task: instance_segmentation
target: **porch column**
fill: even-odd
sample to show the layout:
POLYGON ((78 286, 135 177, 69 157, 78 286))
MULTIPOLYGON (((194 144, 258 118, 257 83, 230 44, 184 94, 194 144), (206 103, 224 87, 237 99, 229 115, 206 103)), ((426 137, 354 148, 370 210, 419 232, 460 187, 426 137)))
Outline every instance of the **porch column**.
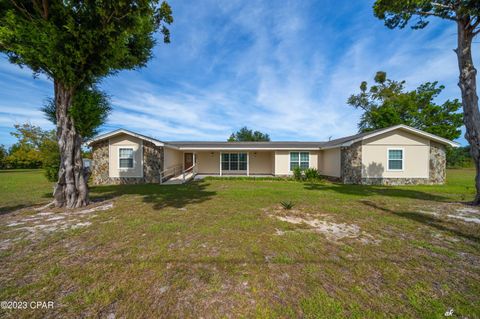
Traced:
POLYGON ((222 176, 222 152, 219 152, 219 175, 222 176))
POLYGON ((249 176, 249 152, 247 152, 247 176, 249 176))

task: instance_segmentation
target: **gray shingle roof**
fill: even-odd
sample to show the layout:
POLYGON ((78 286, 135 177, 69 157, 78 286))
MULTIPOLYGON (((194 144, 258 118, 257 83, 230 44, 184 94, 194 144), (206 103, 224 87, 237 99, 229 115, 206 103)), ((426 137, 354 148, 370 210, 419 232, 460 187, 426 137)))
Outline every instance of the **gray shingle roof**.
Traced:
POLYGON ((292 148, 296 149, 305 148, 318 148, 322 146, 322 142, 308 142, 286 141, 262 142, 230 142, 208 141, 172 141, 170 142, 164 142, 168 145, 171 145, 175 147, 184 148, 240 148, 263 149, 270 149, 274 148, 281 149, 287 149, 292 148))
POLYGON ((108 138, 117 134, 124 133, 132 135, 142 139, 148 140, 156 145, 184 149, 271 149, 283 149, 288 150, 292 149, 301 150, 306 150, 338 147, 346 143, 366 137, 397 129, 403 129, 415 134, 419 134, 441 143, 453 146, 458 146, 459 144, 420 130, 403 125, 396 125, 396 126, 353 135, 328 141, 317 141, 313 142, 293 141, 249 142, 236 142, 214 141, 178 141, 164 142, 147 136, 122 129, 116 130, 109 133, 98 136, 88 143, 90 145, 98 141, 108 138))

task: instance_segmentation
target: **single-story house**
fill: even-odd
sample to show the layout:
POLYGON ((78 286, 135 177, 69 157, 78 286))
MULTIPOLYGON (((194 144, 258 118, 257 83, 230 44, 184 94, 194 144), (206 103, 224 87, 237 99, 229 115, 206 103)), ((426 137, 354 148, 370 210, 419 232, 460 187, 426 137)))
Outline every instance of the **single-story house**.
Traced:
POLYGON ((295 167, 317 169, 320 174, 347 184, 383 184, 388 185, 411 184, 443 184, 446 178, 446 161, 445 146, 457 147, 457 143, 405 125, 397 125, 391 127, 327 141, 309 142, 278 141, 266 142, 217 142, 181 141, 165 142, 123 129, 116 130, 96 137, 89 142, 93 152, 92 173, 93 184, 162 183, 185 172, 192 176, 198 174, 224 176, 236 175, 255 176, 290 176, 295 167))

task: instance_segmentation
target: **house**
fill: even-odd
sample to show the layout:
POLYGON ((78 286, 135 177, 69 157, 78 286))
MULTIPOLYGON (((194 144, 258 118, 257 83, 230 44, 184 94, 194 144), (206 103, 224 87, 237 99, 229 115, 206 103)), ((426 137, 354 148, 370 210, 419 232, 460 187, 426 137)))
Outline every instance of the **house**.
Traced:
POLYGON ((116 130, 95 138, 88 143, 93 149, 92 177, 95 184, 163 183, 169 180, 186 180, 198 174, 224 176, 238 175, 255 176, 290 176, 295 167, 318 169, 320 174, 348 184, 379 184, 390 185, 413 184, 441 184, 445 182, 446 161, 445 146, 455 147, 459 144, 435 135, 404 125, 397 125, 392 127, 322 142, 201 142, 195 141, 165 142, 123 129, 116 130))

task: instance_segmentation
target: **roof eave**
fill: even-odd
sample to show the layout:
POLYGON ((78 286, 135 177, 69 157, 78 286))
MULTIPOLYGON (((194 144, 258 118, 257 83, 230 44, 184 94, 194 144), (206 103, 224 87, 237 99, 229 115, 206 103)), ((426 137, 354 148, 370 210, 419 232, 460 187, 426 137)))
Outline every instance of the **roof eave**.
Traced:
POLYGON ((105 140, 118 135, 120 134, 124 134, 128 135, 144 140, 148 141, 152 143, 156 146, 165 146, 165 143, 133 132, 123 129, 117 129, 117 130, 101 135, 86 142, 87 145, 90 146, 95 143, 105 140))
POLYGON ((269 148, 264 148, 244 147, 178 147, 179 150, 190 151, 272 151, 279 150, 277 151, 286 150, 297 150, 302 151, 300 150, 311 151, 317 151, 321 149, 319 147, 313 148, 297 147, 299 148, 279 148, 275 147, 269 148))
POLYGON ((361 141, 392 131, 398 129, 402 129, 427 138, 434 141, 445 145, 449 145, 453 147, 459 147, 460 144, 427 132, 425 132, 402 124, 391 127, 387 128, 384 130, 380 131, 364 136, 360 138, 354 139, 344 143, 335 147, 346 147, 350 146, 355 143, 361 141))

